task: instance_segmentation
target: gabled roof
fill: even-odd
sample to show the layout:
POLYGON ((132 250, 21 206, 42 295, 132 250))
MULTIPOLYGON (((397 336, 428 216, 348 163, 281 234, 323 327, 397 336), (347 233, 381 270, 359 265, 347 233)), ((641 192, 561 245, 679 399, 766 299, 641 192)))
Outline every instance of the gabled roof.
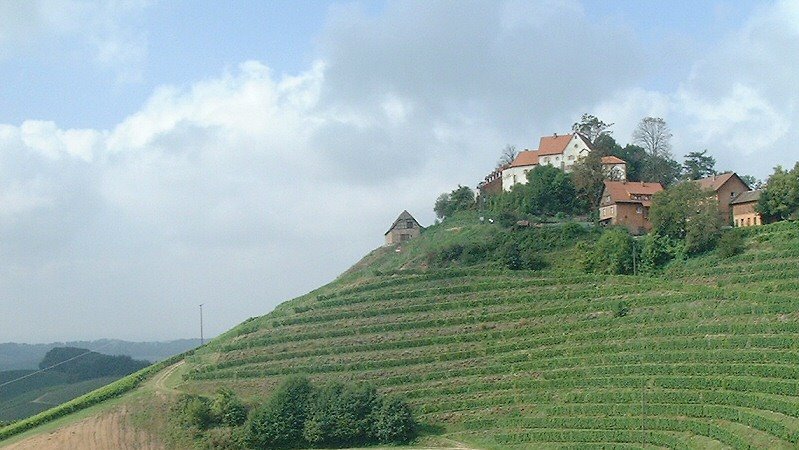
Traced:
POLYGON ((538 153, 535 151, 521 151, 510 165, 510 167, 516 167, 527 166, 538 165, 538 153))
POLYGON ((746 203, 755 202, 759 201, 760 196, 763 190, 753 190, 749 191, 745 191, 737 195, 729 204, 741 204, 746 203))
POLYGON ((612 156, 603 156, 601 159, 601 163, 604 164, 626 164, 626 161, 623 160, 615 156, 610 155, 612 156))
POLYGON ((642 203, 645 201, 632 199, 632 195, 646 195, 650 196, 663 190, 663 188, 660 183, 644 182, 607 181, 604 181, 605 189, 604 195, 610 195, 612 203, 629 202, 638 203, 642 203))
POLYGON ((573 138, 574 134, 556 135, 541 137, 538 150, 538 155, 542 156, 562 154, 566 148, 568 144, 573 138))
POLYGON ((410 219, 414 221, 417 225, 421 227, 414 217, 406 210, 404 210, 393 223, 389 229, 383 234, 386 235, 394 229, 397 225, 399 223, 402 221, 410 219))
POLYGON ((729 180, 734 177, 739 179, 742 183, 748 187, 745 182, 738 177, 734 172, 727 172, 722 174, 712 175, 712 176, 697 180, 694 180, 694 182, 698 183, 702 189, 716 191, 722 187, 729 180))

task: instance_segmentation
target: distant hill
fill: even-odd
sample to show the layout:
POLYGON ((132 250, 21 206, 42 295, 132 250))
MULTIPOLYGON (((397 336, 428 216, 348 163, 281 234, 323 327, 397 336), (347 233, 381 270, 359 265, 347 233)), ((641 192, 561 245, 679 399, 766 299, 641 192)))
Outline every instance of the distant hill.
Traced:
POLYGON ((111 356, 73 347, 56 347, 49 350, 38 364, 38 369, 48 369, 41 372, 34 370, 22 370, 0 371, 0 421, 10 421, 22 419, 77 397, 114 381, 124 376, 148 366, 149 362, 142 360, 136 360, 124 355, 111 356))
POLYGON ((138 360, 146 360, 152 362, 156 362, 200 345, 200 339, 184 339, 160 342, 132 342, 120 340, 102 339, 93 341, 81 341, 59 342, 44 344, 0 343, 0 371, 14 370, 37 369, 40 362, 47 352, 57 347, 73 347, 84 348, 110 355, 125 355, 138 360))

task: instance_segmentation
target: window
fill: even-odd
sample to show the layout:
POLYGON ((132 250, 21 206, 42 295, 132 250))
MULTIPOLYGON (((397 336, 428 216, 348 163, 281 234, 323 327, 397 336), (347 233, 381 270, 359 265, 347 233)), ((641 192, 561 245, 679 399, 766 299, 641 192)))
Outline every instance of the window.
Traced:
POLYGON ((408 234, 400 234, 400 241, 402 242, 410 240, 411 236, 408 234))
POLYGON ((406 227, 407 229, 411 229, 414 228, 414 221, 411 219, 406 219, 406 227))
POLYGON ((641 207, 640 205, 636 207, 636 213, 638 214, 642 214, 643 211, 642 206, 641 207))
POLYGON ((569 155, 568 158, 570 160, 574 160, 574 155, 569 155))

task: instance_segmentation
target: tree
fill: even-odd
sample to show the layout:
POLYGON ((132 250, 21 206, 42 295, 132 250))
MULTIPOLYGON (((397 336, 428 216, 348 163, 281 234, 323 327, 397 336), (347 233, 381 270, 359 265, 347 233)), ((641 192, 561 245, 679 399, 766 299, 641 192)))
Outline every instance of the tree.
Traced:
POLYGON ((698 184, 690 182, 685 182, 663 191, 659 192, 654 196, 650 214, 654 232, 659 235, 670 239, 684 241, 685 249, 688 254, 696 254, 712 249, 718 239, 722 223, 718 213, 717 205, 714 197, 700 188, 698 184))
POLYGON ((671 185, 680 176, 681 166, 672 158, 670 140, 673 135, 663 118, 645 117, 638 125, 633 133, 633 143, 641 146, 644 150, 646 155, 641 174, 641 181, 658 182, 665 186, 671 185))
POLYGON ((475 201, 475 193, 469 187, 460 185, 450 193, 442 193, 437 199, 434 206, 434 211, 439 219, 449 217, 457 211, 473 210, 476 206, 475 201))
POLYGON ((707 154, 707 149, 700 152, 691 152, 684 156, 685 160, 682 167, 682 178, 688 180, 697 180, 717 173, 715 169, 716 159, 707 154))
POLYGON ((637 126, 633 133, 633 143, 640 145, 649 154, 653 156, 666 156, 671 157, 671 145, 670 141, 673 135, 663 118, 645 117, 637 126))
POLYGON ((745 183, 752 189, 761 189, 764 185, 763 181, 751 175, 740 175, 741 180, 745 183))
POLYGON ((797 162, 792 170, 785 170, 779 165, 774 170, 774 172, 768 179, 759 200, 757 208, 766 222, 771 222, 779 220, 793 219, 799 217, 799 162, 797 162))
POLYGON ((573 131, 582 135, 593 145, 601 136, 609 136, 612 132, 607 130, 615 124, 612 123, 608 124, 602 121, 595 116, 587 113, 582 115, 582 116, 580 121, 573 124, 572 129, 573 131))
POLYGON ((499 168, 510 164, 514 161, 518 154, 516 147, 509 144, 502 150, 499 160, 498 160, 496 168, 499 168))
POLYGON ((312 386, 306 377, 292 377, 284 381, 266 403, 254 411, 247 424, 248 438, 251 445, 257 448, 289 448, 300 446, 305 442, 303 434, 307 411, 308 400, 312 392, 312 386))
POLYGON ((645 151, 642 147, 636 145, 628 144, 623 148, 619 147, 612 152, 611 154, 624 160, 627 164, 627 181, 641 181, 645 170, 645 166, 647 159, 647 155, 645 151))
POLYGON ((584 158, 575 163, 572 169, 571 176, 578 198, 585 206, 591 210, 598 208, 604 188, 604 181, 608 175, 603 168, 601 161, 601 157, 598 151, 593 150, 584 158))
POLYGON ((527 194, 527 213, 541 215, 554 215, 558 213, 571 214, 574 209, 574 201, 576 194, 575 188, 570 176, 559 169, 548 165, 538 165, 527 174, 528 182, 522 189, 527 194))

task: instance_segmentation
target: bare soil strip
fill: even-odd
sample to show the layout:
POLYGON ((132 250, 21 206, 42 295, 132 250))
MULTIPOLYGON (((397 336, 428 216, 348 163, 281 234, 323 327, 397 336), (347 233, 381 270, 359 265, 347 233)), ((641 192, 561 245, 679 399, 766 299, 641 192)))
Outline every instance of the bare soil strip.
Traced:
POLYGON ((64 427, 49 433, 34 436, 2 448, 6 450, 23 450, 27 449, 48 450, 76 449, 91 450, 126 449, 157 450, 164 450, 164 446, 154 438, 141 431, 134 428, 128 421, 128 412, 125 408, 121 407, 64 427))

